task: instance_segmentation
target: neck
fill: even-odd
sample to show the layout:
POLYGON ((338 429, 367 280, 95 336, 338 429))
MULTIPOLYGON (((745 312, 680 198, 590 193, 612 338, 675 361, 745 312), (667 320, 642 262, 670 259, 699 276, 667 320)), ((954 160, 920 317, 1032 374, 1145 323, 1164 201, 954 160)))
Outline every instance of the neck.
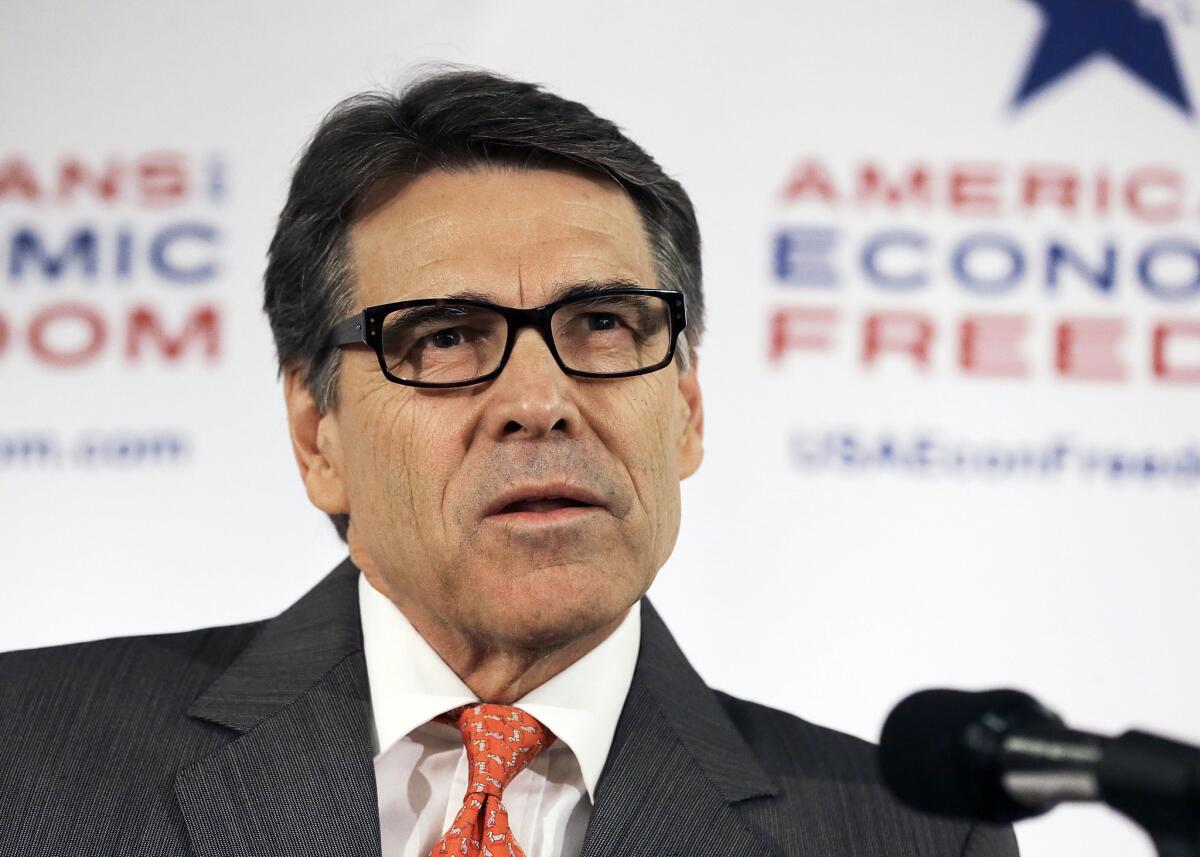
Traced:
POLYGON ((483 702, 511 705, 573 664, 597 646, 617 628, 624 615, 590 634, 550 648, 535 649, 484 643, 474 640, 447 626, 436 623, 427 623, 406 613, 414 627, 471 691, 483 702))
POLYGON ((370 585, 385 596, 401 611, 416 630, 460 679, 482 702, 511 705, 573 664, 605 640, 623 621, 627 611, 592 632, 548 646, 533 648, 480 637, 465 632, 442 618, 429 615, 393 591, 379 572, 367 562, 359 566, 370 585))

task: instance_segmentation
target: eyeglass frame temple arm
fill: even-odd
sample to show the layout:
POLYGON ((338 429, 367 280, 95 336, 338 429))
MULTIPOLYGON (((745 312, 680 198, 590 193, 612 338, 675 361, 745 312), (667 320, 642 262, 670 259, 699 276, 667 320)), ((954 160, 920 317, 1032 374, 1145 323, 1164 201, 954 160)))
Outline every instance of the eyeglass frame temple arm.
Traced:
POLYGON ((323 344, 322 349, 332 349, 343 345, 360 344, 371 344, 366 337, 365 312, 361 312, 336 323, 330 330, 323 344))

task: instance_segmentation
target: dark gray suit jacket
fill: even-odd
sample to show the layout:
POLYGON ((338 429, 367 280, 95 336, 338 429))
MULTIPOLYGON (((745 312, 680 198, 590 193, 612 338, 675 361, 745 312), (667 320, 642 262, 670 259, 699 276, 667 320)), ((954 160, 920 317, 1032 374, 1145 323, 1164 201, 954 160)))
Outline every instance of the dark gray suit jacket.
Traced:
MULTIPOLYGON (((0 855, 221 855, 379 855, 380 838, 371 749, 369 696, 361 638, 354 566, 347 560, 287 611, 270 621, 167 635, 115 639, 0 655, 0 855)), ((598 791, 584 846, 584 855, 800 855, 921 857, 1016 854, 1011 828, 978 827, 916 815, 891 801, 879 784, 872 745, 777 711, 714 692, 695 673, 650 605, 643 602, 642 649, 598 791)))

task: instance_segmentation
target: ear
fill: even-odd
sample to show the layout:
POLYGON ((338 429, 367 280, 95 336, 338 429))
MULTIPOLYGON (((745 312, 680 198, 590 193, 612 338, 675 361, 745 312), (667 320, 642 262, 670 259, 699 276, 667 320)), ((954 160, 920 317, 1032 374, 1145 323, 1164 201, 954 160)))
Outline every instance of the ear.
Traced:
POLYGON ((291 440, 296 461, 310 501, 318 508, 328 514, 347 514, 349 510, 347 494, 343 477, 344 467, 336 414, 333 410, 321 415, 299 368, 287 372, 284 379, 284 390, 291 440))
POLYGON ((684 479, 694 474, 699 467, 703 457, 703 440, 704 418, 702 396, 698 378, 698 356, 692 353, 689 370, 679 373, 678 388, 681 416, 681 429, 677 444, 677 465, 680 478, 684 479))

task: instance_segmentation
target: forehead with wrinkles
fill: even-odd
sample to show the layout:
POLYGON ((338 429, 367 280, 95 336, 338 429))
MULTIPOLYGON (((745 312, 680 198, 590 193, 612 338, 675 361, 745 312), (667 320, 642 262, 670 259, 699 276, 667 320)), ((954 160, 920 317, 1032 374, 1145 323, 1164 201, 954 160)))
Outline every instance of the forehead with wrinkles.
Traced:
POLYGON ((629 281, 650 289, 655 287, 649 246, 637 206, 618 185, 565 170, 479 169, 459 172, 430 171, 412 180, 354 225, 350 233, 350 250, 355 272, 357 308, 394 301, 469 291, 481 292, 499 303, 529 307, 551 300, 556 287, 577 282, 629 281))

